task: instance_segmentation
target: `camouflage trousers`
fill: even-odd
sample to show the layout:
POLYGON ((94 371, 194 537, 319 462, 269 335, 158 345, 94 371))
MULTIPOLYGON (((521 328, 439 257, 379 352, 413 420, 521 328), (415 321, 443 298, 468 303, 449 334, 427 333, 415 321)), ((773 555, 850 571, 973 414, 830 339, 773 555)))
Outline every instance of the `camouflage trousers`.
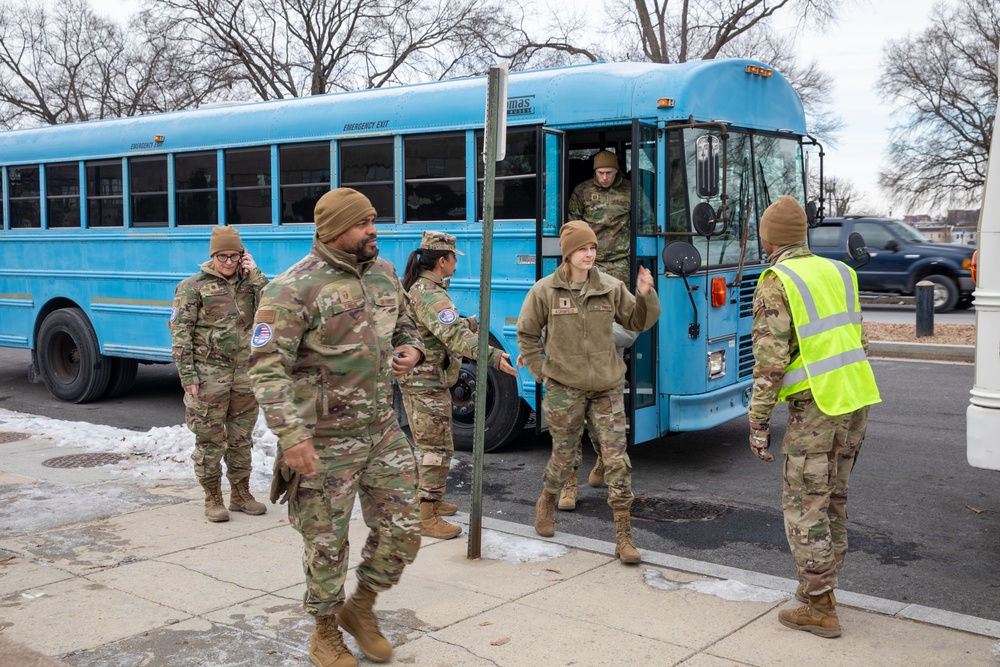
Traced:
POLYGON ((356 494, 360 493, 362 513, 369 532, 361 554, 362 560, 356 571, 358 579, 372 591, 383 592, 399 582, 404 568, 414 560, 420 545, 418 507, 415 494, 415 462, 412 447, 394 419, 379 428, 374 426, 367 435, 313 438, 313 445, 319 458, 316 462, 317 472, 300 480, 296 496, 289 503, 289 522, 302 535, 304 543, 303 565, 306 581, 304 608, 309 613, 323 619, 339 611, 345 601, 344 586, 348 568, 349 546, 348 532, 356 494))
POLYGON ((545 394, 542 407, 552 439, 552 453, 544 471, 543 483, 546 491, 556 494, 580 465, 582 460, 582 448, 581 441, 585 423, 588 427, 595 447, 599 446, 605 468, 605 478, 608 488, 608 504, 615 510, 629 510, 633 500, 630 472, 631 466, 626 449, 626 422, 622 390, 620 386, 600 392, 582 390, 562 385, 549 378, 545 385, 545 394))
POLYGON ((454 452, 452 425, 452 402, 449 388, 425 388, 417 389, 400 387, 411 433, 418 449, 419 462, 418 467, 418 496, 420 500, 430 500, 439 501, 444 498, 451 459, 454 452))
POLYGON ((630 286, 630 266, 628 257, 625 257, 617 259, 597 262, 595 264, 599 270, 608 274, 620 280, 629 288, 630 286))
POLYGON ((195 435, 195 448, 192 456, 195 474, 199 482, 206 483, 221 479, 223 458, 226 465, 228 479, 232 485, 250 476, 252 465, 252 433, 258 417, 258 407, 246 369, 232 369, 207 365, 197 365, 200 380, 198 399, 186 392, 184 397, 186 424, 195 435))
POLYGON ((787 540, 796 563, 799 581, 804 583, 807 594, 817 595, 837 587, 839 574, 843 567, 848 547, 847 526, 847 508, 848 482, 865 435, 869 410, 867 406, 846 415, 830 416, 821 412, 810 395, 806 393, 788 401, 789 417, 783 445, 784 463, 784 479, 782 501, 787 540))

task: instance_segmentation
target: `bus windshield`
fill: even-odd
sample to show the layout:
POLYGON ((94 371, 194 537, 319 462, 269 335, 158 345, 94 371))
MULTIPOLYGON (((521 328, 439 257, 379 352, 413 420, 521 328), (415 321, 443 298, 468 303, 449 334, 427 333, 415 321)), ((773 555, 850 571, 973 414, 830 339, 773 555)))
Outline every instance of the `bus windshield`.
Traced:
MULTIPOLYGON (((805 198, 801 147, 798 139, 733 131, 729 133, 726 151, 725 208, 723 212, 722 189, 713 197, 699 196, 696 184, 696 145, 698 137, 707 134, 719 135, 718 131, 699 128, 683 129, 684 160, 686 168, 687 216, 689 222, 697 206, 703 203, 710 205, 718 218, 725 212, 730 222, 723 233, 712 237, 695 236, 692 241, 702 255, 706 267, 732 265, 739 261, 742 241, 746 230, 745 263, 758 263, 766 260, 757 233, 759 217, 768 206, 781 195, 788 194, 803 202, 805 198)), ((721 231, 721 223, 716 230, 721 231)))

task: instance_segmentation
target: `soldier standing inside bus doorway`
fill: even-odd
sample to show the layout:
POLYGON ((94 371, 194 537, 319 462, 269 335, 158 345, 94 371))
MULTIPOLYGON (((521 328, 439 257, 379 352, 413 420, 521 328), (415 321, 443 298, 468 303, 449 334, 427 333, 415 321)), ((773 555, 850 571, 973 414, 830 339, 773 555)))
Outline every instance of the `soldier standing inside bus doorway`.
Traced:
MULTIPOLYGON (((458 380, 463 358, 476 359, 478 352, 478 327, 474 319, 460 317, 448 294, 449 278, 456 272, 458 252, 454 235, 424 230, 419 248, 410 254, 402 282, 409 295, 407 310, 415 321, 426 348, 426 360, 398 380, 413 437, 419 452, 419 488, 421 536, 448 539, 460 534, 461 528, 442 519, 456 513, 457 505, 443 501, 454 446, 453 441, 451 388, 458 380)), ((509 363, 509 354, 490 346, 488 364, 516 377, 518 371, 509 363)))
POLYGON ((377 595, 398 583, 405 566, 413 562, 421 543, 417 524, 416 465, 412 447, 400 428, 392 407, 392 379, 410 371, 423 358, 423 345, 413 321, 404 311, 405 292, 391 263, 378 257, 375 211, 367 197, 350 188, 339 188, 322 195, 315 207, 316 234, 310 253, 270 283, 264 292, 254 328, 250 366, 255 392, 281 451, 275 467, 275 481, 288 480, 288 487, 272 486, 272 501, 283 490, 289 503, 289 522, 304 537, 305 609, 317 622, 310 642, 310 657, 319 667, 353 667, 358 663, 345 645, 338 625, 354 636, 366 657, 380 663, 392 657, 392 647, 381 633, 373 608, 377 595), (370 530, 357 571, 358 586, 345 603, 344 586, 348 568, 348 527, 358 491, 365 521, 370 530))
POLYGON ((786 194, 770 205, 762 215, 759 234, 771 266, 760 276, 753 303, 754 386, 749 410, 751 451, 761 460, 774 461, 769 448, 771 414, 777 401, 788 401, 788 417, 782 452, 785 456, 782 501, 787 538, 798 572, 797 598, 807 606, 779 612, 779 621, 786 626, 829 638, 841 636, 834 593, 847 551, 847 484, 865 435, 869 408, 881 400, 867 356, 867 341, 863 333, 855 271, 841 263, 812 255, 807 245, 807 217, 800 203, 786 194))
MULTIPOLYGON (((627 287, 630 283, 631 183, 620 174, 617 155, 604 149, 593 156, 593 178, 580 183, 571 194, 568 205, 568 220, 582 220, 588 223, 595 233, 598 243, 596 267, 623 282, 627 287)), ((605 469, 595 429, 587 429, 597 457, 588 479, 588 484, 596 489, 605 483, 605 469)), ((575 468, 560 492, 558 503, 559 510, 570 511, 576 508, 578 480, 578 472, 575 468)), ((614 323, 614 341, 620 357, 624 355, 624 350, 632 345, 639 334, 614 323)))
POLYGON ((177 285, 171 317, 172 354, 184 392, 187 426, 195 434, 194 473, 205 491, 205 515, 211 523, 229 521, 221 490, 222 462, 224 458, 231 491, 229 510, 254 515, 264 514, 267 506, 255 500, 248 487, 252 468, 252 432, 258 416, 258 408, 247 371, 252 326, 261 291, 268 281, 243 246, 238 231, 232 227, 218 226, 213 229, 209 248, 210 260, 201 265, 201 270, 177 285))
POLYGON ((594 268, 598 242, 592 229, 584 221, 570 221, 560 229, 560 245, 563 261, 554 273, 539 280, 529 291, 517 322, 517 339, 521 358, 537 382, 546 387, 542 406, 552 439, 552 453, 544 472, 543 490, 536 504, 535 530, 540 536, 553 537, 556 495, 581 462, 581 441, 585 423, 594 430, 600 443, 608 489, 608 503, 613 508, 616 538, 616 555, 624 563, 639 563, 641 558, 631 539, 630 508, 633 500, 629 460, 626 450, 626 422, 621 385, 626 368, 612 341, 612 322, 618 322, 629 330, 644 331, 653 326, 661 312, 651 273, 644 267, 638 268, 636 296, 631 295, 623 282, 594 268), (542 330, 547 330, 543 345, 542 330))

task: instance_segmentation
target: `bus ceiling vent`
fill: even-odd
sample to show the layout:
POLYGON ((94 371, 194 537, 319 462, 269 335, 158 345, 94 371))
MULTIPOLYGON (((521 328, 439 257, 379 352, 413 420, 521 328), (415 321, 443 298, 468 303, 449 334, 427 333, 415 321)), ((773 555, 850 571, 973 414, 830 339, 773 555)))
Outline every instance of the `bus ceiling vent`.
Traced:
POLYGON ((674 108, 674 98, 660 98, 657 102, 657 108, 663 109, 666 108, 674 108))
POLYGON ((751 65, 747 65, 745 69, 745 73, 757 75, 767 78, 772 76, 772 69, 761 66, 751 65))

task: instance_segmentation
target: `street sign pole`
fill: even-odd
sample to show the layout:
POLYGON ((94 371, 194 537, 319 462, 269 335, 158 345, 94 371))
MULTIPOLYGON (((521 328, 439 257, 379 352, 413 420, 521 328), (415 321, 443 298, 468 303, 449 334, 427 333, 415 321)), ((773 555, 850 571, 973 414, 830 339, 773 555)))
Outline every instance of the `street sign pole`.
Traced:
POLYGON ((467 556, 471 559, 481 558, 482 526, 482 494, 486 407, 488 387, 489 330, 490 318, 490 295, 492 275, 492 258, 496 164, 505 155, 507 66, 503 64, 489 68, 483 154, 484 166, 482 248, 478 343, 474 422, 472 495, 467 556))

